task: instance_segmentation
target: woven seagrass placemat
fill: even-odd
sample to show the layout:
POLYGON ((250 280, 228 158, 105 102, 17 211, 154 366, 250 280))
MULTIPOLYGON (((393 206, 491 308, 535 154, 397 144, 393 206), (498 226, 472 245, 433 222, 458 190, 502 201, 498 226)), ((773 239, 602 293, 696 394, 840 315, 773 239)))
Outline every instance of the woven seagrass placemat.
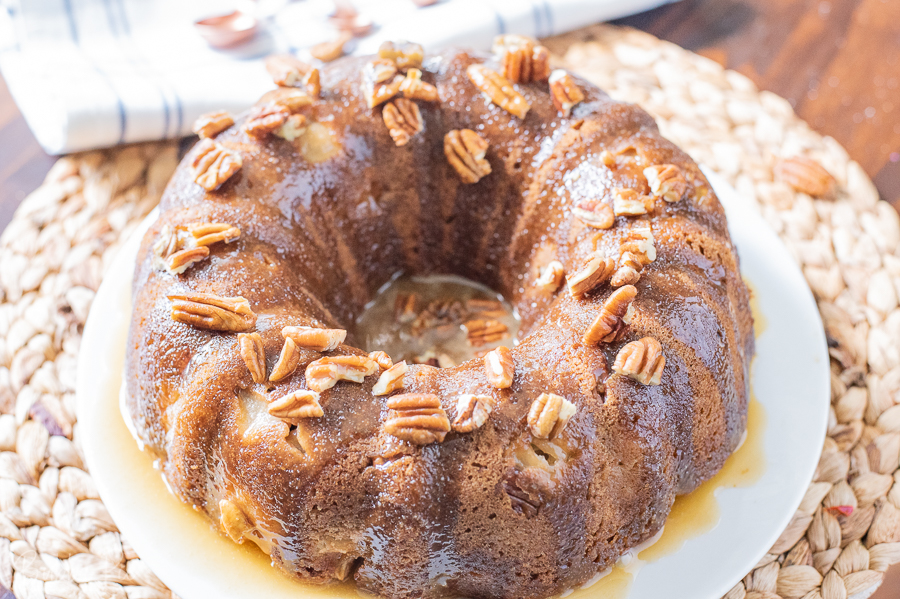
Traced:
MULTIPOLYGON (((798 119, 785 99, 757 90, 748 79, 694 54, 638 31, 599 25, 546 42, 565 63, 621 99, 639 103, 657 118, 663 134, 727 178, 779 233, 800 264, 815 295, 826 327, 832 359, 832 406, 829 432, 815 477, 796 516, 764 559, 728 593, 727 599, 839 599, 867 597, 879 585, 887 568, 900 559, 900 220, 889 205, 881 201, 865 173, 833 139, 821 137, 798 119), (819 200, 796 190, 775 174, 780 160, 797 156, 813 158, 838 181, 836 196, 819 200)), ((75 366, 82 329, 95 292, 120 243, 156 203, 178 160, 176 142, 146 144, 60 158, 42 186, 26 198, 0 240, 0 583, 21 599, 168 599, 174 596, 133 551, 109 516, 82 461, 74 406, 75 366)))

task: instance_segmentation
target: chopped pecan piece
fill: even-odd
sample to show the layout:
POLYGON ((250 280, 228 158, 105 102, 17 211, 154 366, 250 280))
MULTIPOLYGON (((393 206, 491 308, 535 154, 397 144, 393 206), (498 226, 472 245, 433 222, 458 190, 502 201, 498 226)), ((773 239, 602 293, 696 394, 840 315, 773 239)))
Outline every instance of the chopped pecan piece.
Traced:
POLYGON ((511 351, 506 346, 500 346, 485 354, 484 358, 485 370, 488 382, 494 387, 498 389, 505 389, 511 387, 515 372, 515 367, 513 357, 511 351))
POLYGON ((512 509, 528 518, 533 518, 538 514, 544 502, 552 483, 549 478, 549 474, 536 468, 528 468, 523 471, 517 472, 505 480, 503 484, 504 490, 510 498, 512 509))
POLYGON ((548 393, 542 393, 531 405, 527 420, 530 431, 535 438, 552 439, 558 436, 576 410, 575 405, 559 395, 548 393))
POLYGON ((298 418, 318 418, 323 416, 324 412, 319 402, 320 397, 319 393, 309 390, 297 390, 282 397, 274 401, 268 405, 267 410, 269 414, 277 418, 291 419, 298 418))
POLYGON ((662 352, 661 346, 655 338, 645 337, 639 340, 631 342, 620 349, 616 357, 613 367, 615 373, 629 377, 645 385, 660 385, 661 377, 665 364, 665 357, 662 352))
POLYGON ((501 64, 501 73, 512 82, 523 83, 547 80, 550 74, 549 57, 549 51, 543 46, 535 45, 535 41, 527 37, 509 34, 497 36, 494 41, 493 48, 494 53, 499 57, 501 64))
POLYGON ((396 66, 393 62, 383 59, 375 59, 366 64, 363 70, 363 93, 369 108, 373 108, 394 97, 400 90, 404 77, 398 74, 396 66))
POLYGON ((599 200, 585 200, 577 204, 572 210, 574 215, 586 225, 599 229, 608 229, 612 227, 615 221, 615 216, 612 209, 606 204, 599 200))
POLYGON ((833 176, 819 163, 809 158, 798 156, 780 160, 776 163, 774 170, 778 177, 796 190, 814 197, 831 197, 834 193, 836 186, 836 182, 833 176))
POLYGON ((463 323, 467 333, 467 341, 470 346, 476 347, 488 344, 502 339, 508 335, 508 327, 504 324, 496 320, 473 319, 463 323))
POLYGON ((492 397, 484 395, 463 394, 458 397, 456 408, 456 417, 452 423, 452 427, 454 431, 462 433, 467 433, 482 426, 487 420, 493 408, 492 397))
POLYGON ((203 222, 201 223, 192 223, 186 227, 187 231, 191 234, 194 239, 193 243, 197 246, 208 246, 223 241, 226 243, 231 243, 240 237, 241 231, 236 227, 227 223, 213 223, 203 222))
POLYGON ((236 503, 227 499, 223 499, 219 501, 220 517, 220 524, 227 535, 234 542, 239 544, 243 543, 245 535, 253 529, 254 525, 250 519, 236 503))
POLYGON ((286 337, 278 359, 275 364, 269 378, 273 382, 278 382, 288 377, 294 373, 299 365, 300 357, 300 353, 294 341, 290 337, 286 337))
POLYGON ((302 326, 285 326, 281 332, 283 337, 292 339, 295 344, 301 348, 322 352, 332 351, 345 341, 347 333, 346 330, 338 329, 326 329, 302 326))
POLYGON ((306 381, 309 388, 320 393, 332 387, 340 380, 345 380, 358 383, 362 383, 366 377, 375 373, 378 369, 378 364, 367 356, 348 355, 350 356, 337 356, 321 358, 309 364, 306 369, 306 381))
POLYGON ((378 53, 380 58, 392 61, 399 69, 404 70, 412 68, 421 68, 424 57, 424 50, 420 44, 405 42, 396 42, 384 41, 379 48, 378 53))
POLYGON ((518 118, 524 119, 530 109, 530 105, 520 93, 516 90, 511 82, 499 74, 491 70, 482 64, 472 64, 467 69, 467 76, 473 83, 490 101, 518 118))
POLYGON ((442 442, 451 428, 449 420, 441 405, 440 399, 436 395, 426 394, 402 394, 391 397, 387 402, 387 406, 392 412, 384 426, 385 432, 402 440, 419 445, 425 445, 435 442, 442 442))
POLYGON ((572 108, 579 103, 583 101, 585 97, 582 91, 572 76, 562 69, 557 69, 552 72, 549 78, 550 90, 553 103, 557 110, 566 117, 570 116, 572 108))
POLYGON ((545 266, 540 275, 535 282, 535 286, 543 289, 552 293, 558 290, 562 284, 564 277, 564 267, 561 262, 554 260, 545 266))
POLYGON ((196 182, 209 191, 215 190, 225 182, 242 167, 242 160, 240 154, 224 147, 210 139, 204 138, 198 144, 192 164, 196 182))
POLYGON ((416 308, 417 294, 398 294, 395 299, 394 312, 395 321, 399 323, 407 323, 416 319, 417 313, 416 308))
POLYGON ((678 166, 669 164, 646 167, 643 172, 653 195, 662 199, 667 202, 672 203, 680 201, 687 190, 687 182, 681 170, 678 166))
POLYGON ((251 375, 252 380, 256 383, 263 383, 266 379, 266 356, 262 338, 259 333, 242 333, 238 335, 238 341, 241 355, 251 375))
POLYGON ((627 284, 613 292, 602 305, 600 313, 585 333, 582 340, 585 345, 592 346, 602 342, 611 343, 622 333, 625 323, 626 315, 632 307, 632 303, 637 293, 636 287, 627 284))
POLYGON ((226 111, 217 111, 201 115, 194 123, 192 130, 197 135, 202 138, 211 138, 232 126, 234 121, 230 114, 226 111))
POLYGON ((615 264, 613 260, 602 256, 602 255, 594 251, 585 261, 580 269, 569 278, 567 282, 570 294, 574 298, 579 299, 604 283, 609 280, 615 270, 615 264))
POLYGON ((383 119, 396 146, 403 146, 407 144, 412 136, 423 130, 423 120, 418 106, 413 102, 405 98, 398 98, 385 105, 382 113, 383 119))
POLYGON ((166 296, 173 302, 171 314, 173 320, 199 328, 220 331, 240 332, 250 329, 255 325, 257 317, 251 309, 248 301, 242 297, 222 297, 206 293, 190 293, 166 296))
POLYGON ((378 396, 386 395, 404 387, 404 377, 407 371, 407 365, 404 360, 395 364, 383 372, 374 386, 372 390, 373 395, 378 396))
POLYGON ((393 366, 393 362, 390 356, 386 352, 379 350, 368 353, 369 358, 375 361, 381 369, 387 370, 393 366))
POLYGON ((320 43, 312 46, 309 50, 311 55, 315 58, 323 62, 330 62, 344 55, 344 46, 352 39, 353 35, 347 32, 342 32, 337 39, 320 43))
POLYGON ((464 183, 471 184, 477 183, 480 179, 491 173, 491 167, 485 156, 489 143, 475 132, 469 129, 452 130, 444 136, 444 152, 448 161, 457 172, 464 183))
POLYGON ((646 214, 653 210, 653 198, 648 196, 643 196, 633 189, 619 188, 614 191, 613 211, 616 216, 636 216, 646 214))
POLYGON ((321 90, 319 70, 289 54, 269 55, 266 59, 266 68, 272 77, 275 84, 282 87, 293 87, 304 86, 312 97, 318 97, 321 90))
POLYGON ((243 126, 244 131, 250 136, 258 139, 263 138, 281 128, 290 115, 287 109, 280 105, 276 104, 267 104, 265 105, 259 105, 254 107, 243 126))
POLYGON ((439 98, 437 88, 433 85, 422 80, 422 72, 416 68, 410 68, 405 78, 400 87, 400 91, 406 98, 431 102, 438 101, 439 98))

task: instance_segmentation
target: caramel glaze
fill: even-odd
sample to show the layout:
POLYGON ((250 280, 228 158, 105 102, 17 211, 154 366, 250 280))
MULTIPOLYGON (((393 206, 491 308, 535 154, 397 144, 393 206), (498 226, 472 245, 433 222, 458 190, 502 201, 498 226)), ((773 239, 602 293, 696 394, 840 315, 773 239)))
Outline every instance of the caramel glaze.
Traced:
MULTIPOLYGON (((586 99, 565 119, 553 109, 546 82, 517 86, 533 107, 523 121, 490 104, 465 76, 466 66, 486 58, 454 50, 425 60, 424 78, 438 87, 441 103, 420 103, 425 128, 404 147, 395 147, 377 109, 369 110, 360 94, 360 59, 345 59, 323 68, 322 99, 311 108, 319 139, 253 141, 240 130, 241 119, 215 141, 241 153, 244 167, 217 191, 208 193, 193 181, 190 152, 163 195, 160 218, 144 239, 134 283, 135 304, 127 354, 129 409, 141 438, 161 460, 165 477, 180 498, 219 523, 219 500, 225 497, 241 507, 255 527, 244 535, 260 545, 278 566, 304 580, 325 583, 349 571, 361 589, 387 597, 546 597, 577 586, 611 565, 625 550, 658 533, 675 499, 715 474, 739 441, 746 425, 750 360, 754 351, 752 317, 722 208, 694 161, 659 134, 653 119, 638 107, 618 102, 581 79, 586 99), (246 297, 255 311, 271 369, 283 342, 279 330, 287 324, 347 328, 379 287, 396 273, 452 273, 482 282, 510 299, 522 316, 513 387, 500 391, 489 386, 479 359, 448 369, 410 365, 405 390, 438 394, 452 420, 457 393, 489 394, 497 404, 485 427, 419 448, 384 433, 385 398, 370 394, 377 375, 360 384, 343 382, 322 394, 323 418, 301 420, 296 430, 265 413, 265 402, 304 387, 304 365, 320 355, 308 351, 295 375, 277 384, 255 385, 239 355, 237 335, 200 330, 171 320, 168 294, 192 291, 246 297), (580 339, 612 289, 607 286, 583 300, 573 300, 564 289, 550 296, 532 285, 542 265, 557 257, 571 273, 595 247, 614 257, 627 230, 650 225, 659 255, 638 281, 635 317, 620 342, 585 348, 580 339), (611 230, 587 229, 569 210, 580 199, 599 197, 611 204, 614 187, 630 187, 649 194, 643 167, 673 163, 687 172, 688 196, 674 205, 660 201, 651 216, 619 217, 611 230), (196 221, 229 222, 243 231, 236 243, 214 245, 212 255, 178 277, 153 269, 151 248, 162 226, 196 221), (491 142, 487 157, 494 172, 475 185, 464 185, 442 154, 445 132, 470 127, 491 142), (645 386, 609 371, 617 352, 627 341, 656 336, 667 358, 661 386, 645 386), (530 403, 544 391, 563 395, 578 410, 552 448, 533 444, 525 422, 530 403), (516 511, 504 489, 513 482, 539 507, 536 516, 516 511), (605 149, 619 158, 611 169, 600 158, 605 149)), ((352 337, 333 354, 360 353, 352 337)))

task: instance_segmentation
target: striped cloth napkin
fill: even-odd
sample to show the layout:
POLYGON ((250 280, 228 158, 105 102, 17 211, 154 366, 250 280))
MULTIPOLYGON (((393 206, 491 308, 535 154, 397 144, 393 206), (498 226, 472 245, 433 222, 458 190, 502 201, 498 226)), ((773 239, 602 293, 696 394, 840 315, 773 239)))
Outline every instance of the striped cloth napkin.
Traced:
MULTIPOLYGON (((262 0, 244 5, 215 0, 0 0, 0 69, 17 104, 39 142, 48 153, 57 154, 120 144, 188 135, 195 118, 211 110, 243 111, 274 86, 263 65, 264 56, 274 52, 289 52, 308 59, 307 47, 338 37, 327 17, 335 10, 332 0, 262 0), (253 40, 232 50, 215 50, 194 29, 194 20, 227 13, 237 8, 260 17, 261 30, 253 40)), ((355 53, 373 53, 383 40, 412 40, 423 44, 427 51, 458 44, 488 50, 494 35, 512 32, 541 38, 651 8, 670 0, 445 0, 421 9, 409 0, 355 0, 354 6, 375 23, 371 35, 355 40, 348 49, 355 53)))

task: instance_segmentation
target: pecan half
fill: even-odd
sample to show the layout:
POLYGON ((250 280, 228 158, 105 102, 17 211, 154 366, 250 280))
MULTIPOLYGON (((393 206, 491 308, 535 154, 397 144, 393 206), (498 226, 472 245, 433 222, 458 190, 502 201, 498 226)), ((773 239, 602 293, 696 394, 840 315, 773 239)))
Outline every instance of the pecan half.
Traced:
POLYGON ((210 252, 209 247, 195 247, 187 249, 180 250, 169 256, 166 262, 166 270, 173 274, 181 274, 194 263, 202 260, 209 256, 210 252))
POLYGON ((467 69, 467 75, 472 82, 490 101, 518 118, 524 119, 530 109, 530 105, 520 93, 515 89, 510 81, 482 64, 472 64, 467 69))
POLYGON ((551 293, 556 292, 563 283, 564 275, 564 267, 561 262, 554 260, 545 266, 540 275, 535 282, 535 286, 543 289, 551 293))
POLYGON ((236 503, 227 499, 223 499, 219 501, 220 517, 220 524, 227 535, 234 542, 239 544, 243 543, 245 535, 255 527, 250 519, 236 503))
POLYGON ((467 341, 470 346, 476 347, 497 341, 504 338, 508 335, 508 327, 504 324, 496 320, 473 319, 466 322, 463 325, 467 332, 467 341))
POLYGON ((278 382, 292 375, 296 370, 299 364, 300 358, 300 353, 293 339, 286 337, 282 349, 270 375, 269 380, 273 382, 278 382))
POLYGON ((294 114, 307 107, 313 104, 314 99, 302 89, 279 87, 264 94, 257 103, 259 105, 277 105, 286 109, 289 113, 294 114))
POLYGON ((514 378, 515 368, 513 357, 511 351, 506 346, 500 346, 487 353, 483 358, 485 367, 486 376, 489 384, 498 389, 505 389, 511 387, 514 378))
POLYGON ((542 393, 532 404, 527 419, 529 428, 533 436, 537 438, 552 439, 558 436, 576 410, 575 405, 559 395, 548 393, 542 393))
POLYGON ((614 191, 613 211, 616 216, 636 216, 646 214, 653 209, 653 198, 648 196, 643 196, 633 189, 619 188, 614 191))
POLYGON ((643 172, 653 195, 662 199, 667 202, 672 203, 680 201, 683 197, 687 190, 687 182, 681 170, 678 166, 669 164, 646 167, 643 172))
POLYGON ((171 316, 173 320, 199 328, 220 331, 240 332, 253 328, 256 322, 257 316, 251 309, 248 301, 242 297, 223 297, 205 293, 190 293, 166 296, 173 302, 171 316))
POLYGON ((418 106, 413 102, 405 98, 398 98, 384 105, 382 117, 396 146, 404 146, 409 142, 412 136, 423 130, 423 120, 418 106))
POLYGON ((432 102, 438 101, 439 98, 437 88, 433 85, 422 80, 422 72, 416 68, 410 68, 405 78, 400 87, 400 91, 406 98, 432 102))
POLYGON ((404 360, 395 364, 383 372, 374 386, 372 390, 373 395, 378 396, 386 395, 404 387, 404 377, 407 371, 407 365, 404 360))
POLYGON ((626 285, 616 290, 604 301, 599 314, 584 335, 582 341, 586 345, 591 346, 603 342, 609 343, 615 341, 624 329, 626 316, 638 291, 631 285, 626 285))
POLYGON ((320 396, 317 392, 309 390, 297 390, 282 397, 274 401, 268 405, 267 410, 269 414, 277 418, 316 418, 324 416, 324 412, 319 402, 320 396))
POLYGON ((421 68, 424 57, 424 52, 423 47, 419 44, 407 42, 396 42, 384 41, 378 49, 378 56, 383 59, 387 59, 396 64, 397 68, 404 70, 412 68, 421 68))
POLYGON ((228 223, 216 223, 202 222, 189 224, 186 228, 193 238, 193 243, 197 246, 208 246, 220 242, 231 243, 240 237, 241 233, 240 229, 228 223))
POLYGON ((369 108, 373 108, 394 97, 399 91, 404 79, 402 75, 397 74, 397 69, 394 63, 385 59, 376 59, 367 63, 363 69, 362 76, 362 83, 363 93, 369 108))
POLYGON ((272 77, 275 84, 282 87, 295 87, 304 86, 312 97, 318 97, 321 90, 319 70, 289 54, 279 54, 267 57, 265 62, 267 70, 272 77))
POLYGON ((625 252, 630 252, 640 263, 642 267, 656 260, 657 254, 655 247, 655 239, 649 227, 636 227, 627 233, 620 247, 623 257, 625 252))
POLYGON ((512 82, 523 83, 547 80, 550 74, 549 59, 549 51, 543 46, 535 45, 535 41, 530 38, 518 35, 509 34, 495 37, 493 45, 493 51, 499 58, 501 65, 501 73, 512 82))
POLYGON ((252 137, 259 139, 263 138, 281 128, 290 115, 287 109, 280 105, 276 104, 267 104, 263 105, 254 106, 243 126, 243 130, 252 137))
POLYGON ((489 143, 475 132, 469 129, 452 130, 444 136, 444 152, 448 161, 458 173, 463 183, 470 184, 476 183, 482 178, 491 173, 491 167, 485 156, 489 143))
POLYGON ((594 252, 587 257, 580 269, 573 274, 567 281, 570 294, 573 298, 579 299, 604 283, 609 280, 615 270, 615 263, 612 259, 603 257, 600 253, 594 252))
POLYGON ((298 114, 293 114, 273 133, 278 137, 282 138, 290 142, 292 142, 303 135, 307 130, 308 119, 304 115, 298 114))
POLYGON ((456 417, 452 423, 452 427, 455 432, 466 433, 481 427, 487 420, 493 408, 492 397, 485 395, 462 394, 458 397, 456 408, 456 417))
POLYGON ((438 396, 429 394, 402 394, 391 397, 387 403, 387 407, 392 411, 384 426, 385 432, 402 440, 419 445, 425 445, 435 442, 442 442, 451 428, 449 420, 442 406, 438 396))
POLYGON ((184 227, 180 226, 175 228, 165 225, 160 232, 160 236, 153 247, 154 254, 156 258, 154 262, 156 267, 165 270, 174 275, 181 274, 192 264, 208 257, 210 253, 208 246, 220 241, 231 242, 240 237, 240 230, 226 223, 194 223, 184 227))
POLYGON ((615 216, 613 210, 608 205, 596 199, 582 201, 575 205, 572 210, 573 214, 586 225, 595 228, 604 230, 612 227, 615 221, 615 216))
POLYGON ((515 472, 503 481, 503 487, 511 502, 512 509, 528 518, 533 518, 538 514, 548 496, 552 483, 548 473, 536 468, 528 468, 522 471, 515 472))
POLYGON ((481 318, 502 317, 507 315, 508 313, 503 306, 502 302, 492 299, 472 298, 465 301, 465 309, 481 318))
POLYGON ((610 285, 613 287, 620 287, 624 285, 635 285, 640 279, 640 271, 641 269, 639 259, 629 252, 625 252, 620 259, 620 265, 610 279, 610 285))
POLYGON ((377 363, 379 367, 385 370, 390 368, 393 366, 393 362, 390 356, 386 352, 379 350, 368 353, 368 357, 377 363))
POLYGON ((232 126, 234 123, 233 117, 225 110, 207 113, 200 116, 193 124, 192 131, 202 138, 211 138, 232 126))
POLYGON ((311 55, 315 58, 323 62, 330 62, 344 55, 344 46, 354 37, 348 32, 342 32, 336 39, 313 45, 309 50, 311 55))
POLYGON ((833 196, 837 183, 833 176, 819 163, 809 158, 798 156, 780 160, 775 165, 774 172, 778 177, 796 190, 814 197, 829 197, 833 196))
POLYGON ((215 190, 237 172, 242 166, 242 160, 239 153, 228 149, 205 137, 198 143, 196 153, 192 162, 196 182, 209 191, 215 190))
POLYGON ((661 346, 655 338, 645 337, 639 340, 631 342, 620 349, 616 357, 613 367, 615 373, 629 377, 645 385, 660 385, 661 377, 665 364, 665 357, 662 352, 661 346))
POLYGON ((321 358, 309 364, 306 369, 306 381, 309 388, 320 393, 332 387, 340 380, 345 380, 358 383, 362 383, 366 377, 375 373, 378 369, 378 364, 367 356, 348 355, 350 356, 337 356, 321 358))
POLYGON ((302 326, 287 326, 282 329, 281 333, 284 338, 290 338, 298 347, 321 352, 333 351, 346 339, 347 331, 340 329, 326 329, 302 326))
POLYGON ((572 108, 579 103, 583 101, 585 97, 581 89, 570 74, 561 69, 557 69, 550 74, 549 81, 551 97, 555 108, 566 117, 570 116, 572 108))
POLYGON ((238 341, 241 355, 251 375, 252 380, 256 383, 263 383, 266 379, 266 356, 262 338, 259 333, 242 333, 238 335, 238 341))

